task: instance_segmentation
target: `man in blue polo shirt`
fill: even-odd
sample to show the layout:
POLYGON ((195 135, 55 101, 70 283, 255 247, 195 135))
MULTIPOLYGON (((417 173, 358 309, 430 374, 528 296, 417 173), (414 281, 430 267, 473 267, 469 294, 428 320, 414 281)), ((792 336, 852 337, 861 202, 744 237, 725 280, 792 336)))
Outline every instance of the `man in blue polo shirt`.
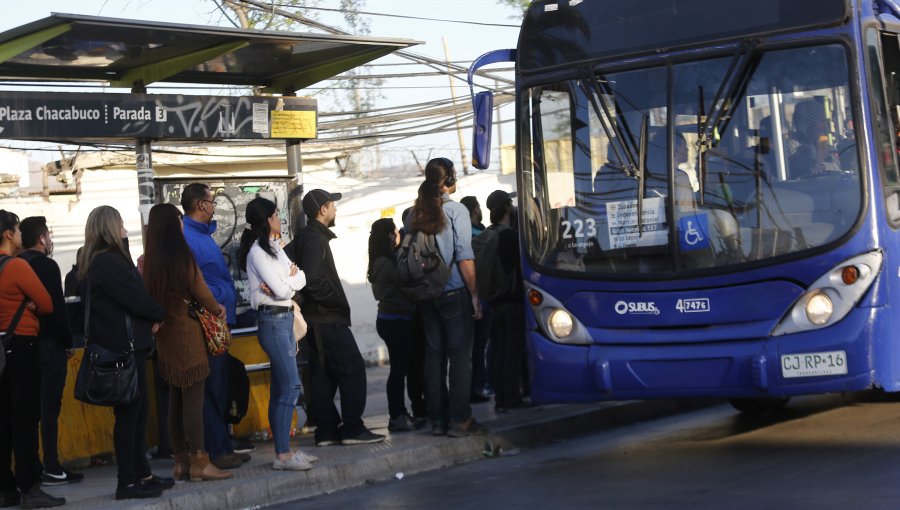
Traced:
MULTIPOLYGON (((182 192, 181 205, 184 211, 184 235, 207 285, 216 300, 226 308, 228 325, 233 326, 236 322, 236 296, 234 283, 220 248, 212 237, 217 225, 214 219, 215 201, 208 186, 201 183, 193 183, 186 186, 182 192)), ((228 393, 228 356, 208 356, 210 372, 206 380, 203 412, 205 449, 209 452, 212 463, 221 469, 235 469, 251 457, 245 454, 235 454, 225 419, 228 393)))

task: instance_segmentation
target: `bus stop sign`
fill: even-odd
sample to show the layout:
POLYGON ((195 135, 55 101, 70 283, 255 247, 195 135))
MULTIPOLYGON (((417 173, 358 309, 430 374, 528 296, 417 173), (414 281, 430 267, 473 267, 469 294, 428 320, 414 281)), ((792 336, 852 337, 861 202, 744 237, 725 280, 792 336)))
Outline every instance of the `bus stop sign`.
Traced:
POLYGON ((294 97, 157 95, 153 94, 67 93, 0 91, 0 138, 28 140, 69 141, 127 139, 186 141, 205 141, 243 139, 311 139, 317 137, 317 103, 315 99, 294 97))

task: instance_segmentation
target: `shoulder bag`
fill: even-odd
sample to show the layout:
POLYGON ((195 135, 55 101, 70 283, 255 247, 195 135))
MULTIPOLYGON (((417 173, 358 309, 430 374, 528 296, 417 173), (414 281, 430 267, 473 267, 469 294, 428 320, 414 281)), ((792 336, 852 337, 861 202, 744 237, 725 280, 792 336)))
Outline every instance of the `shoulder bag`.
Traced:
POLYGON ((231 343, 231 335, 225 319, 214 314, 201 305, 196 299, 185 299, 188 309, 189 316, 199 321, 209 354, 215 356, 219 356, 227 352, 231 343))
POLYGON ((308 330, 308 326, 301 312, 300 306, 297 302, 292 300, 293 322, 293 333, 295 342, 298 343, 306 336, 308 330))
MULTIPOLYGON (((4 333, 0 337, 0 377, 4 372, 6 364, 7 344, 10 339, 15 335, 15 330, 23 314, 28 302, 26 297, 19 306, 12 320, 4 333)), ((6 256, 0 262, 0 273, 1 275, 6 266, 12 259, 14 257, 6 256)))
POLYGON ((113 406, 129 404, 135 402, 139 396, 138 380, 134 350, 133 328, 130 314, 126 310, 125 317, 126 327, 129 343, 129 350, 123 353, 118 353, 105 348, 91 341, 89 336, 90 298, 91 292, 90 275, 88 275, 85 296, 84 340, 85 344, 83 356, 77 376, 74 391, 76 399, 85 403, 100 406, 113 406))

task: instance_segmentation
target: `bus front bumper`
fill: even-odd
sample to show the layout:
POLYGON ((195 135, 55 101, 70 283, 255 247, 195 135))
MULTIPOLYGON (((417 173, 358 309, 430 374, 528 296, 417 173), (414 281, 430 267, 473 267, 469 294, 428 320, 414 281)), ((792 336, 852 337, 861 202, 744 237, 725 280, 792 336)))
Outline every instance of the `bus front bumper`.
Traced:
POLYGON ((528 348, 532 399, 537 403, 688 397, 774 397, 864 390, 875 385, 873 355, 877 308, 856 309, 840 322, 826 329, 776 337, 732 341, 670 344, 662 343, 635 345, 564 345, 550 341, 538 330, 528 330, 528 348))

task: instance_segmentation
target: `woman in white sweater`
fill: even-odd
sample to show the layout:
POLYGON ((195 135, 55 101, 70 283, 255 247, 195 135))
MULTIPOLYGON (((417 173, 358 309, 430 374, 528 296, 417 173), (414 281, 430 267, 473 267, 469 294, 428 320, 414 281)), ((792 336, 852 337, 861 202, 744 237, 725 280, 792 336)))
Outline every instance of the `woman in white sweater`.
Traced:
POLYGON ((258 337, 261 346, 270 358, 271 370, 270 398, 268 415, 275 446, 275 457, 273 468, 277 470, 308 470, 317 457, 298 451, 292 453, 289 442, 291 425, 295 403, 301 391, 301 384, 295 360, 299 340, 293 337, 293 314, 291 297, 306 284, 305 275, 289 259, 282 249, 280 242, 281 223, 276 205, 268 199, 257 197, 247 204, 246 221, 250 226, 242 235, 239 256, 241 267, 247 272, 249 280, 251 307, 257 311, 258 337))

